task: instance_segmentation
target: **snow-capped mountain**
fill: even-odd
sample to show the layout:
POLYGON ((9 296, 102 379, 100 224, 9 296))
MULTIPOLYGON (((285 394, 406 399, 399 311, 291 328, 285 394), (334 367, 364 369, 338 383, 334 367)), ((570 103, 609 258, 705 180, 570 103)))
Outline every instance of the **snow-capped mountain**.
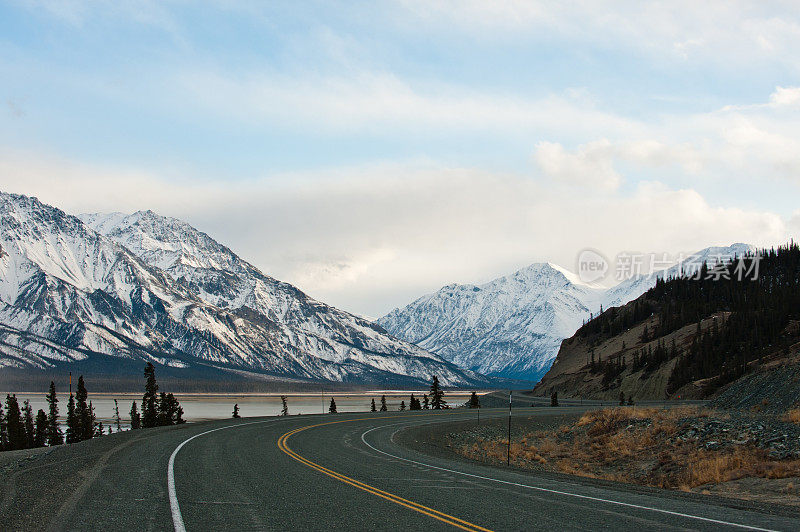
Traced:
POLYGON ((515 273, 481 285, 449 285, 434 293, 421 297, 403 309, 396 309, 377 322, 393 334, 434 352, 463 367, 490 374, 538 380, 547 370, 563 339, 571 335, 591 313, 598 311, 605 291, 581 283, 570 272, 549 263, 533 264, 515 273))
POLYGON ((178 220, 160 217, 149 211, 129 215, 84 215, 82 220, 27 196, 0 194, 0 366, 42 368, 100 357, 108 368, 115 360, 151 360, 177 368, 212 368, 230 371, 334 381, 412 383, 426 382, 434 373, 447 385, 464 385, 485 382, 482 377, 460 369, 423 349, 393 337, 374 324, 309 298, 295 287, 270 278, 203 233, 178 220))
POLYGON ((609 289, 583 283, 574 273, 549 263, 537 263, 508 276, 502 277, 481 285, 448 285, 434 293, 423 296, 401 309, 396 309, 378 320, 379 324, 394 335, 440 355, 462 367, 484 374, 538 381, 548 370, 563 340, 573 335, 583 322, 604 308, 621 305, 633 300, 654 286, 658 278, 694 271, 704 262, 715 262, 719 256, 740 256, 756 248, 742 244, 735 244, 729 247, 705 249, 689 257, 680 264, 652 275, 641 275, 632 277, 609 289))

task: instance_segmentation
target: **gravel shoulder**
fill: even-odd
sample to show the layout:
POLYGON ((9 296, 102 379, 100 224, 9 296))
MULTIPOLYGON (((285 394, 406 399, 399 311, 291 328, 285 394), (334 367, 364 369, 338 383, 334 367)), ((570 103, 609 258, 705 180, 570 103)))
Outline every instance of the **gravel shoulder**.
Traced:
MULTIPOLYGON (((510 467, 506 465, 507 418, 482 418, 479 424, 477 420, 452 422, 406 428, 395 435, 396 443, 427 455, 465 463, 479 463, 499 468, 530 472, 537 477, 583 483, 632 492, 658 493, 666 497, 695 499, 699 497, 712 504, 760 512, 773 515, 796 516, 800 499, 794 495, 787 496, 787 490, 797 494, 795 486, 800 486, 800 478, 785 478, 775 479, 746 477, 733 480, 705 485, 699 488, 686 491, 673 489, 667 490, 648 485, 619 480, 612 475, 607 477, 579 475, 562 472, 552 464, 529 459, 513 459, 510 467), (468 455, 463 451, 477 443, 491 441, 501 444, 502 453, 485 453, 468 455)), ((563 427, 576 425, 585 411, 576 408, 574 412, 565 412, 563 408, 551 414, 543 413, 530 416, 513 416, 512 421, 512 444, 517 445, 531 434, 562 434, 568 439, 563 427)), ((717 439, 719 433, 728 434, 727 425, 716 425, 710 419, 711 425, 708 434, 717 439)), ((766 432, 775 427, 763 422, 766 432)), ((750 414, 743 414, 750 421, 754 417, 750 414)))

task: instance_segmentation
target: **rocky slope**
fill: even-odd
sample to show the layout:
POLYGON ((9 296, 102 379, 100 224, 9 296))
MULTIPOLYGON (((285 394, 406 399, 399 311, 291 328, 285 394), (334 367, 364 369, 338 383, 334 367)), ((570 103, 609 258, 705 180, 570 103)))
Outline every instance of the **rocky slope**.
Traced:
POLYGON ((175 368, 211 368, 234 372, 335 381, 416 384, 425 382, 435 373, 446 385, 467 385, 486 382, 481 376, 462 370, 423 349, 394 338, 374 324, 309 298, 294 286, 269 278, 203 233, 182 222, 146 212, 122 215, 74 217, 29 197, 0 193, 0 368, 48 368, 98 358, 108 370, 114 372, 114 358, 125 361, 147 359, 175 368))

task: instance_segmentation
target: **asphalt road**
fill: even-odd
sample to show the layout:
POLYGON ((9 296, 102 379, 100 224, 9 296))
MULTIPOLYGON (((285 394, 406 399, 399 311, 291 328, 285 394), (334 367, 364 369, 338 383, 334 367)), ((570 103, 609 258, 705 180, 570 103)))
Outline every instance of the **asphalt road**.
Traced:
MULTIPOLYGON (((421 454, 394 443, 392 435, 410 426, 474 417, 473 411, 453 410, 445 412, 349 414, 231 420, 123 433, 38 454, 0 470, 0 529, 73 530, 252 530, 454 530, 613 529, 617 530, 686 529, 696 530, 743 529, 800 530, 800 518, 763 512, 737 504, 723 504, 700 495, 682 494, 617 485, 602 485, 581 479, 557 478, 421 454)), ((525 415, 546 415, 556 409, 525 410, 525 415)), ((483 411, 481 418, 505 414, 502 410, 483 411)))

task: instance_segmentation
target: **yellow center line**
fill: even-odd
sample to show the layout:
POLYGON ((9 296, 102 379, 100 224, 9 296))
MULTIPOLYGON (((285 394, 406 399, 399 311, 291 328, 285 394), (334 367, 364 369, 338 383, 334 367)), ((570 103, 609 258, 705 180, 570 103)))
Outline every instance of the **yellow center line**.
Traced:
MULTIPOLYGON (((327 468, 300 455, 291 449, 287 443, 291 436, 307 429, 339 423, 379 419, 419 417, 421 416, 384 416, 382 417, 368 417, 355 419, 334 421, 310 425, 287 432, 280 436, 277 445, 284 453, 307 466, 335 479, 399 505, 410 509, 461 529, 470 531, 491 532, 491 530, 398 496, 362 482, 327 468)), ((432 414, 436 415, 447 415, 445 414, 432 414)))

